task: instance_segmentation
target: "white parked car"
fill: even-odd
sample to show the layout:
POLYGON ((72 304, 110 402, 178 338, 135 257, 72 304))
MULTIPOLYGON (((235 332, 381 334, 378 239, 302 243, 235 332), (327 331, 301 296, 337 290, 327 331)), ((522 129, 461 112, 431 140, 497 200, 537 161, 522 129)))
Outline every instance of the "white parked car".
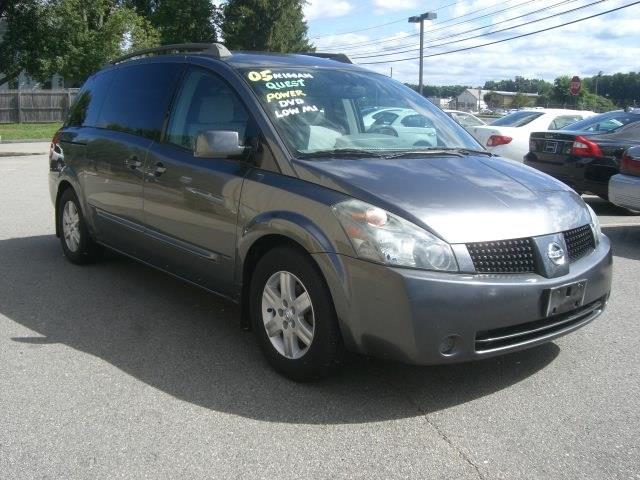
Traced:
POLYGON ((470 132, 488 151, 507 158, 521 162, 529 150, 529 138, 531 132, 545 130, 556 130, 570 124, 594 115, 593 111, 582 111, 562 109, 539 109, 529 108, 516 111, 496 120, 489 125, 474 127, 470 132))
POLYGON ((620 173, 615 175, 610 178, 608 188, 609 196, 609 200, 616 205, 640 212, 640 147, 632 147, 625 152, 621 160, 620 167, 620 173))
POLYGON ((457 122, 470 133, 473 133, 473 128, 486 125, 484 121, 474 115, 470 113, 457 110, 442 110, 446 113, 457 122))
POLYGON ((401 139, 406 138, 412 142, 410 146, 435 146, 437 142, 436 135, 436 130, 431 120, 412 109, 406 108, 387 108, 372 112, 362 118, 367 133, 376 133, 394 136, 401 139))

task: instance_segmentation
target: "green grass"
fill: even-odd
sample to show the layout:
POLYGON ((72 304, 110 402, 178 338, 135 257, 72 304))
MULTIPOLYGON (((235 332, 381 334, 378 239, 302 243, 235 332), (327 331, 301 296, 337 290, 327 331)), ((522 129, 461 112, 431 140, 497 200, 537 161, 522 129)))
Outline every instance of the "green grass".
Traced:
POLYGON ((17 124, 0 124, 0 140, 3 141, 13 140, 11 141, 28 140, 43 140, 50 141, 57 130, 61 127, 61 123, 49 123, 29 124, 25 123, 17 124))

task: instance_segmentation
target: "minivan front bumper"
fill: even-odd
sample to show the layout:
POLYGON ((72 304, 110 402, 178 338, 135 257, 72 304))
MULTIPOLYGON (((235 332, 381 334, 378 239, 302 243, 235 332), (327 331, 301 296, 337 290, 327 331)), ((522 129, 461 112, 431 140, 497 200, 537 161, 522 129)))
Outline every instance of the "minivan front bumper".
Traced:
POLYGON ((603 311, 610 292, 612 271, 612 257, 609 240, 604 235, 592 253, 572 263, 569 274, 556 278, 547 278, 534 274, 453 274, 387 267, 341 255, 323 253, 313 255, 326 277, 333 297, 345 343, 349 349, 361 353, 416 364, 442 364, 481 359, 538 345, 580 328, 595 318, 603 311), (579 308, 556 316, 544 317, 549 289, 586 280, 583 304, 579 308))

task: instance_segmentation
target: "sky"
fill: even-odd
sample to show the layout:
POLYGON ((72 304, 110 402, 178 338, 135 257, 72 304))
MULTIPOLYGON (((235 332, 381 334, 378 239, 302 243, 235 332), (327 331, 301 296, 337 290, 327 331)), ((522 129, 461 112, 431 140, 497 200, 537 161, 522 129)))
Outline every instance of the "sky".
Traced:
MULTIPOLYGON (((419 56, 419 26, 407 22, 409 16, 434 10, 439 18, 425 24, 425 55, 486 43, 560 24, 632 3, 636 0, 337 0, 310 0, 305 8, 310 40, 319 51, 347 53, 357 64, 419 56), (576 11, 537 22, 532 21, 583 6, 576 11), (516 26, 522 26, 482 37, 464 40, 477 35, 516 26), (398 52, 382 57, 376 56, 387 52, 398 52)), ((539 34, 463 52, 424 58, 424 84, 481 86, 486 81, 512 78, 518 75, 530 78, 540 78, 550 81, 561 75, 594 76, 601 70, 605 75, 618 72, 640 71, 640 3, 622 10, 539 34)), ((370 69, 389 75, 392 66, 394 78, 404 82, 417 83, 418 79, 418 59, 365 66, 370 69)))

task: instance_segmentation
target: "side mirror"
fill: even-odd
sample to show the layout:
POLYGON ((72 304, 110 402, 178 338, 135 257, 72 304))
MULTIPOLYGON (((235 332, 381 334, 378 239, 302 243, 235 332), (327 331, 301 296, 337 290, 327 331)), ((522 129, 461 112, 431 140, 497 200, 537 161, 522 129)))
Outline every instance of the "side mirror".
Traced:
POLYGON ((239 144, 239 135, 237 131, 217 130, 208 130, 201 132, 197 135, 194 156, 204 158, 225 158, 242 156, 247 152, 248 148, 239 144))

